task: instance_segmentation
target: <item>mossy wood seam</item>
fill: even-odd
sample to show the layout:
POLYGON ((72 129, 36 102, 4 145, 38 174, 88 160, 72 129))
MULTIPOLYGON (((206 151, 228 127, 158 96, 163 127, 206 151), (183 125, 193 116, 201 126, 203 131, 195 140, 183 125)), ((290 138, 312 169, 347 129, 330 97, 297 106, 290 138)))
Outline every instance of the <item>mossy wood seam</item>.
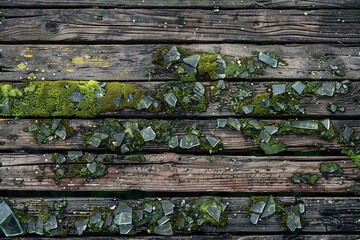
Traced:
POLYGON ((316 43, 320 42, 327 43, 358 43, 359 33, 352 30, 360 28, 359 18, 360 10, 352 9, 345 9, 341 11, 334 9, 311 10, 304 14, 304 10, 276 10, 264 9, 260 11, 251 9, 227 10, 222 10, 220 14, 214 13, 214 10, 190 9, 160 9, 155 9, 24 9, 2 9, 3 20, 0 26, 1 35, 0 42, 4 43, 17 42, 25 43, 35 42, 58 42, 65 41, 69 42, 116 43, 137 43, 141 41, 162 43, 167 42, 185 43, 202 42, 250 42, 261 43, 265 42, 280 43, 316 43), (22 20, 27 24, 21 24, 22 20), (266 21, 263 20, 266 15, 266 21))
POLYGON ((339 0, 332 2, 324 0, 314 0, 310 2, 302 0, 300 1, 262 0, 242 1, 224 0, 214 3, 214 0, 204 0, 200 1, 194 0, 169 0, 165 1, 159 0, 150 0, 146 1, 140 0, 123 0, 119 2, 115 0, 97 0, 93 1, 75 0, 64 0, 60 1, 50 0, 34 0, 30 2, 26 0, 14 0, 12 1, 6 1, 1 4, 5 7, 34 7, 38 8, 45 7, 60 7, 64 6, 69 7, 92 7, 95 5, 99 7, 107 7, 140 8, 191 8, 228 9, 226 8, 233 9, 237 8, 241 9, 246 8, 296 8, 314 9, 329 8, 352 8, 350 9, 360 8, 360 3, 356 0, 339 0))
MULTIPOLYGON (((217 156, 212 159, 207 156, 181 155, 170 153, 163 154, 134 156, 117 156, 109 154, 101 154, 96 157, 97 161, 106 165, 107 169, 105 175, 96 179, 78 176, 74 178, 64 178, 59 181, 55 181, 54 170, 56 166, 52 160, 52 154, 1 154, 0 159, 2 163, 0 190, 28 190, 61 191, 65 190, 74 191, 91 191, 95 189, 103 191, 135 190, 169 192, 253 192, 286 193, 291 192, 314 193, 328 193, 359 194, 360 186, 357 181, 359 169, 353 165, 352 161, 346 156, 299 157, 289 156, 277 157, 217 156), (305 173, 317 174, 320 178, 314 185, 300 184, 292 184, 291 179, 293 174, 302 174, 305 173), (320 174, 320 163, 335 162, 344 170, 343 176, 324 175, 320 174), (23 180, 18 182, 14 179, 23 180)), ((69 163, 69 167, 76 163, 69 163)))
MULTIPOLYGON (((356 222, 359 217, 358 208, 359 210, 359 198, 355 197, 303 197, 299 198, 291 197, 278 197, 277 200, 284 203, 285 206, 295 204, 298 202, 304 202, 306 207, 306 211, 303 215, 303 219, 305 224, 303 231, 304 234, 309 233, 324 233, 328 232, 335 233, 357 233, 360 229, 356 222)), ((233 197, 229 198, 223 197, 222 201, 228 204, 228 223, 223 227, 203 226, 200 231, 206 233, 238 233, 236 232, 246 233, 250 232, 257 233, 277 233, 281 232, 285 233, 284 227, 280 222, 280 216, 276 215, 262 222, 261 227, 252 225, 245 211, 245 206, 251 205, 251 199, 246 197, 233 197)), ((118 203, 119 199, 103 198, 66 198, 68 205, 68 209, 73 210, 66 213, 67 222, 73 222, 75 218, 87 214, 92 211, 93 207, 98 206, 110 207, 118 203)), ((25 205, 29 206, 29 213, 36 213, 42 204, 47 204, 52 206, 54 201, 60 201, 65 199, 57 198, 45 198, 39 199, 35 198, 12 198, 13 206, 16 208, 22 209, 25 205)), ((173 198, 169 200, 176 202, 181 200, 181 198, 173 198)), ((130 204, 135 204, 140 201, 126 201, 130 204)))
MULTIPOLYGON (((16 149, 31 150, 50 150, 63 149, 65 150, 84 149, 84 141, 80 129, 87 127, 94 127, 104 120, 97 120, 73 119, 69 120, 69 124, 75 129, 75 135, 64 141, 53 141, 49 144, 37 144, 32 133, 22 131, 29 126, 32 120, 30 119, 15 120, 9 119, 3 119, 0 123, 0 140, 2 143, 0 149, 11 151, 16 149)), ((233 152, 240 151, 250 151, 259 149, 251 138, 245 137, 240 131, 234 130, 228 127, 224 128, 217 128, 217 120, 204 120, 199 123, 199 128, 204 135, 213 135, 221 139, 224 151, 223 152, 229 151, 233 152)), ((287 146, 287 151, 311 151, 320 149, 333 151, 340 150, 347 145, 339 143, 337 138, 332 141, 319 140, 319 136, 313 135, 301 135, 301 137, 291 134, 287 135, 277 137, 287 146)), ((332 120, 331 122, 336 130, 341 130, 346 125, 353 128, 354 132, 353 137, 358 137, 359 127, 359 120, 332 120)), ((140 149, 146 151, 163 151, 168 149, 168 146, 149 142, 140 149)), ((184 127, 188 123, 194 123, 198 120, 184 120, 182 124, 184 127)), ((104 148, 98 148, 88 147, 89 150, 96 150, 94 149, 104 150, 104 148)), ((185 134, 185 128, 182 130, 177 134, 181 135, 185 134)), ((187 152, 197 151, 196 149, 192 150, 191 149, 187 152)), ((269 122, 275 122, 273 120, 269 122)))
MULTIPOLYGON (((257 115, 255 111, 249 114, 244 114, 241 109, 241 105, 246 105, 246 102, 250 102, 258 96, 269 93, 269 88, 272 82, 257 82, 250 85, 251 97, 247 98, 236 106, 238 112, 234 113, 232 107, 225 103, 229 100, 230 96, 238 91, 238 83, 226 82, 227 89, 221 91, 221 97, 214 101, 210 95, 213 91, 214 83, 204 82, 202 84, 205 88, 205 95, 204 102, 207 106, 200 108, 199 106, 193 107, 196 111, 185 109, 179 106, 175 108, 175 112, 166 112, 166 104, 158 109, 136 109, 141 99, 148 93, 159 98, 163 98, 161 89, 168 85, 171 87, 172 82, 152 82, 148 83, 138 82, 127 83, 107 82, 107 86, 101 87, 101 83, 93 81, 61 81, 34 81, 30 84, 4 83, 0 83, 0 88, 2 92, 1 103, 9 95, 10 113, 0 113, 5 116, 37 116, 46 117, 51 116, 68 117, 73 116, 86 117, 97 116, 132 117, 137 114, 140 116, 160 116, 164 115, 189 116, 199 116, 203 117, 212 116, 229 116, 233 115, 246 116, 257 115), (70 96, 78 90, 87 95, 78 106, 82 111, 76 110, 74 103, 70 101, 70 96), (136 93, 133 102, 126 102, 126 98, 132 93, 136 93), (122 102, 119 101, 119 105, 115 105, 114 99, 117 96, 123 97, 122 102), (100 99, 96 99, 95 90, 97 94, 102 94, 100 99), (18 101, 19 105, 13 105, 18 101), (33 105, 31 110, 30 105, 33 105)), ((352 117, 360 115, 360 101, 357 94, 360 88, 360 83, 356 82, 349 83, 349 92, 343 95, 338 95, 331 97, 318 97, 313 94, 307 94, 299 100, 305 110, 303 114, 293 113, 292 116, 331 116, 335 115, 352 117), (344 112, 337 111, 333 114, 329 109, 330 103, 339 107, 346 108, 344 112)), ((276 113, 277 116, 287 115, 285 113, 276 113)))
MULTIPOLYGON (((170 74, 148 74, 152 69, 156 72, 162 70, 152 64, 157 50, 166 47, 172 47, 172 44, 162 45, 147 44, 141 45, 47 45, 40 44, 38 45, 24 45, 20 46, 8 45, 2 45, 2 58, 0 58, 0 65, 2 69, 0 76, 0 81, 10 81, 19 82, 28 78, 31 73, 38 80, 61 80, 65 79, 76 80, 122 81, 146 81, 171 80, 178 79, 170 74), (24 63, 24 68, 17 67, 20 63, 24 63)), ((177 45, 177 47, 186 49, 193 52, 214 52, 219 48, 221 54, 241 58, 247 56, 251 56, 253 51, 266 52, 274 52, 289 64, 285 68, 267 69, 264 75, 255 75, 252 81, 273 79, 277 81, 282 79, 286 80, 290 79, 315 80, 330 79, 334 80, 347 79, 357 81, 360 68, 358 53, 360 49, 359 45, 332 45, 318 44, 298 45, 294 44, 284 45, 225 44, 203 44, 177 45), (328 65, 339 65, 347 71, 344 78, 334 76, 328 65)))

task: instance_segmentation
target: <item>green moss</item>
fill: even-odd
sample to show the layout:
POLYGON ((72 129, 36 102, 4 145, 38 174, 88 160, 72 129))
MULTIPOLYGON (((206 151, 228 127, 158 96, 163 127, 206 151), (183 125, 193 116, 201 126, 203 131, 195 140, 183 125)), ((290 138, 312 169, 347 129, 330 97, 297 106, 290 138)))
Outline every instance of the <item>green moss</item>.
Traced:
POLYGON ((209 79, 215 79, 217 70, 218 70, 218 64, 216 60, 219 55, 220 54, 202 54, 201 56, 197 67, 198 73, 201 76, 207 76, 211 78, 209 79))

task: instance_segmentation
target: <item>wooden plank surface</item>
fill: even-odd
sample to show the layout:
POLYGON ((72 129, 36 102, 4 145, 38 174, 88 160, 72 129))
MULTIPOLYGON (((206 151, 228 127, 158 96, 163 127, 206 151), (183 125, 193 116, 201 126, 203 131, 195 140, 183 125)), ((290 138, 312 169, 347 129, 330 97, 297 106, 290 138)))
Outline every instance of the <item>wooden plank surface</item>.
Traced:
POLYGON ((228 42, 277 43, 358 43, 360 24, 360 10, 344 10, 326 9, 306 11, 298 10, 272 10, 268 9, 232 10, 224 10, 215 14, 213 10, 189 9, 185 11, 181 9, 104 9, 2 9, 3 20, 0 26, 1 35, 0 39, 1 43, 55 42, 82 43, 89 42, 106 43, 135 43, 144 42, 148 43, 155 42, 161 43, 228 42))
MULTIPOLYGON (((90 127, 102 122, 102 120, 73 119, 69 120, 69 124, 75 129, 75 135, 64 141, 55 141, 49 144, 36 144, 32 133, 22 131, 28 126, 31 121, 30 119, 17 120, 3 119, 0 123, 0 143, 1 141, 0 150, 12 151, 17 150, 27 150, 31 151, 40 150, 44 151, 69 150, 79 149, 84 150, 84 140, 79 130, 84 127, 90 127), (13 136, 18 136, 15 141, 13 136)), ((193 123, 197 122, 204 135, 212 134, 220 138, 223 145, 223 153, 229 152, 233 153, 238 152, 251 151, 260 149, 251 138, 246 137, 239 131, 228 128, 217 128, 217 120, 185 120, 182 121, 182 126, 176 134, 182 135, 186 133, 185 126, 188 123, 193 123)), ((290 134, 275 137, 285 143, 288 151, 308 151, 319 150, 319 147, 327 149, 331 151, 340 151, 344 145, 337 142, 337 140, 331 141, 319 140, 317 135, 297 135, 290 134)), ((331 122, 335 129, 339 129, 346 125, 353 128, 355 137, 359 135, 360 129, 359 120, 332 120, 331 122)), ((156 152, 168 151, 168 146, 164 144, 157 144, 149 142, 142 147, 141 151, 156 152)), ((89 147, 86 149, 93 150, 104 151, 104 148, 99 148, 89 147)), ((202 150, 190 150, 187 152, 205 152, 202 150)), ((183 152, 185 150, 178 150, 183 152)), ((127 120, 121 120, 125 122, 127 120)))
MULTIPOLYGON (((169 239, 176 240, 238 240, 295 240, 319 240, 317 239, 326 240, 354 240, 359 239, 360 235, 354 234, 341 234, 325 235, 321 234, 313 235, 309 235, 296 233, 294 234, 285 234, 281 235, 277 234, 271 235, 242 235, 220 234, 198 235, 193 235, 173 236, 169 239)), ((24 240, 51 240, 53 239, 58 240, 62 239, 69 240, 81 240, 85 238, 79 237, 63 237, 59 238, 53 237, 49 238, 43 237, 42 238, 36 237, 16 237, 11 239, 24 240)), ((93 240, 126 240, 130 239, 129 237, 105 236, 87 236, 86 239, 93 240)), ((168 240, 170 237, 158 236, 131 236, 131 239, 138 240, 168 240)), ((7 238, 0 238, 2 240, 7 238)))
POLYGON ((314 193, 327 193, 358 194, 360 186, 358 182, 359 169, 355 167, 350 159, 345 156, 298 157, 290 156, 261 157, 241 156, 216 156, 214 160, 210 161, 208 156, 180 155, 172 153, 165 153, 154 155, 144 155, 144 161, 124 160, 116 159, 111 163, 105 160, 108 155, 98 155, 96 160, 107 165, 107 175, 97 179, 90 179, 78 177, 71 179, 65 178, 56 183, 53 170, 55 166, 51 159, 52 154, 1 154, 0 159, 1 164, 0 171, 1 181, 0 190, 55 191, 92 191, 96 189, 102 191, 120 191, 135 190, 157 192, 241 192, 270 193, 277 194, 281 192, 314 193), (344 175, 340 177, 321 177, 319 170, 320 164, 325 162, 336 162, 344 171, 344 175), (290 179, 295 174, 307 174, 316 174, 320 177, 314 186, 303 184, 293 184, 290 179), (15 184, 15 177, 25 180, 20 184, 15 184))
MULTIPOLYGON (((337 234, 341 233, 346 234, 360 232, 360 226, 356 223, 360 216, 359 210, 360 206, 359 198, 355 197, 278 197, 277 200, 282 202, 287 206, 301 201, 305 203, 306 211, 303 216, 304 224, 303 234, 310 233, 324 234, 327 233, 337 234)), ((267 234, 274 234, 285 233, 283 225, 279 224, 281 215, 276 215, 264 221, 255 226, 250 223, 249 219, 243 208, 251 203, 250 198, 246 197, 230 198, 224 197, 222 202, 229 203, 228 222, 224 227, 203 226, 198 233, 210 233, 214 234, 219 233, 235 233, 252 234, 256 233, 267 234)), ((63 224, 72 223, 76 217, 82 216, 81 214, 88 214, 94 206, 99 206, 110 207, 118 203, 120 199, 102 198, 67 198, 69 212, 63 224)), ((41 199, 33 198, 12 198, 11 200, 16 208, 23 209, 26 204, 30 213, 37 213, 41 204, 48 204, 52 206, 53 201, 62 199, 43 198, 41 199)), ((176 203, 183 199, 174 198, 170 199, 176 203)), ((130 205, 138 202, 138 200, 133 201, 127 201, 130 205)))
POLYGON ((92 7, 96 6, 100 7, 135 8, 167 8, 171 7, 182 8, 206 8, 213 9, 214 7, 218 7, 222 9, 243 8, 309 8, 313 9, 324 8, 359 8, 360 6, 359 1, 355 0, 335 0, 331 1, 323 0, 313 0, 309 1, 303 0, 292 1, 282 0, 260 0, 244 1, 222 0, 204 0, 200 1, 194 0, 169 0, 165 1, 159 0, 124 0, 120 1, 112 0, 63 0, 59 1, 51 0, 35 0, 31 1, 23 0, 1 0, 0 5, 4 7, 27 7, 31 8, 50 7, 92 7))
MULTIPOLYGON (((40 80, 60 80, 64 79, 75 80, 124 81, 149 81, 149 75, 147 71, 163 72, 164 70, 152 64, 157 50, 170 45, 139 44, 129 45, 38 45, 1 45, 0 72, 0 81, 21 81, 27 78, 31 72, 40 80), (28 69, 21 69, 17 66, 21 63, 25 63, 28 69)), ((300 79, 304 80, 343 79, 358 80, 360 69, 360 45, 330 45, 320 44, 298 45, 294 44, 284 45, 225 44, 191 44, 189 45, 176 45, 190 51, 199 52, 216 52, 219 48, 222 54, 241 58, 247 56, 251 56, 253 51, 274 52, 287 62, 288 66, 275 69, 267 68, 264 75, 256 76, 254 80, 290 80, 300 79), (345 78, 334 76, 330 68, 330 64, 339 66, 345 69, 345 78)), ((151 76, 151 81, 166 80, 176 80, 175 76, 168 74, 155 74, 151 76)))

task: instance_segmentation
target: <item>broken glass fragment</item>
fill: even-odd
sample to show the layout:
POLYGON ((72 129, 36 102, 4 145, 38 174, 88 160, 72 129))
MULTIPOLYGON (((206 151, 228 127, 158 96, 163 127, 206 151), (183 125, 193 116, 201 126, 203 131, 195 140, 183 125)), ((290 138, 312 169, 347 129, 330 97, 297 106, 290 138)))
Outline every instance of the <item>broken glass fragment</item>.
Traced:
POLYGON ((249 121, 249 124, 253 127, 258 130, 261 130, 262 128, 258 121, 255 119, 253 119, 249 121))
POLYGON ((338 76, 343 77, 345 76, 345 73, 344 69, 336 65, 330 65, 330 69, 331 68, 333 73, 338 76))
POLYGON ((222 212, 222 207, 214 201, 212 201, 210 205, 207 207, 206 212, 207 213, 218 223, 220 222, 220 220, 222 212))
POLYGON ((215 79, 224 79, 226 76, 226 63, 222 57, 220 56, 222 55, 218 55, 218 57, 216 59, 217 64, 218 68, 218 71, 217 69, 215 79))
POLYGON ((242 108, 245 114, 249 114, 253 111, 254 107, 254 105, 250 104, 248 105, 242 107, 242 108))
POLYGON ((120 234, 126 235, 129 234, 133 227, 133 225, 131 224, 127 224, 125 225, 120 225, 119 228, 120 234))
POLYGON ((266 218, 272 215, 276 212, 276 204, 273 196, 269 196, 265 207, 261 215, 261 218, 266 218))
POLYGON ((330 130, 331 124, 331 123, 330 119, 324 119, 320 121, 323 126, 324 126, 326 130, 330 130))
POLYGON ((300 203, 299 205, 298 203, 300 215, 301 214, 305 213, 305 204, 304 203, 300 203))
POLYGON ((170 221, 170 218, 166 216, 164 216, 157 221, 157 222, 159 226, 163 225, 170 221))
POLYGON ((206 139, 213 148, 217 146, 220 142, 221 141, 220 139, 210 135, 208 135, 205 137, 206 139))
POLYGON ((228 122, 228 119, 217 119, 217 124, 218 128, 224 128, 228 122))
POLYGON ((173 213, 174 206, 175 206, 171 201, 167 200, 162 200, 161 203, 164 214, 166 216, 172 213, 173 213))
POLYGON ((232 127, 237 130, 240 130, 241 128, 241 124, 239 120, 235 118, 229 118, 228 120, 228 124, 232 127))
POLYGON ((286 92, 286 84, 274 84, 271 86, 273 95, 278 95, 282 94, 286 92))
POLYGON ((255 213, 251 213, 250 220, 251 223, 255 225, 257 225, 258 222, 260 217, 260 214, 255 213))
POLYGON ((135 93, 131 93, 128 95, 127 102, 129 102, 135 99, 135 93))
POLYGON ((259 201, 255 203, 250 209, 250 210, 252 213, 256 213, 261 214, 263 211, 265 207, 266 203, 261 201, 259 201))
POLYGON ((144 206, 144 211, 151 213, 153 209, 153 208, 150 204, 146 203, 144 206))
POLYGON ((57 216, 51 215, 44 224, 44 228, 45 232, 47 232, 54 229, 58 228, 58 225, 56 217, 57 216))
POLYGON ((120 101, 121 101, 120 97, 116 96, 117 97, 114 97, 113 102, 118 108, 120 105, 120 101))
POLYGON ((166 236, 170 236, 174 234, 173 233, 172 227, 170 222, 168 222, 160 226, 155 226, 154 231, 155 234, 166 236))
POLYGON ((336 176, 341 176, 343 174, 343 170, 341 168, 337 163, 332 162, 328 162, 326 163, 322 163, 320 166, 320 172, 325 175, 334 174, 336 176))
POLYGON ((195 82, 195 85, 193 89, 194 95, 194 97, 198 100, 199 100, 204 96, 205 90, 204 86, 199 82, 195 82))
POLYGON ((299 81, 295 82, 292 86, 292 87, 298 94, 302 94, 306 87, 306 85, 299 81))
POLYGON ((70 95, 70 101, 74 103, 80 103, 86 96, 85 94, 81 94, 78 90, 74 92, 70 95))
POLYGON ((323 82, 321 86, 316 90, 316 93, 320 96, 333 96, 335 92, 335 83, 333 82, 323 82))
POLYGON ((170 106, 175 107, 177 102, 177 98, 175 94, 171 92, 169 93, 164 94, 164 98, 165 100, 170 106))
POLYGON ((276 126, 266 126, 264 127, 267 132, 271 135, 272 135, 278 132, 279 128, 276 126))
POLYGON ((166 62, 172 62, 176 61, 180 59, 181 55, 177 48, 175 47, 177 46, 173 46, 168 52, 163 55, 163 61, 166 62))
POLYGON ((140 131, 142 137, 145 142, 154 140, 156 138, 156 134, 150 126, 140 131))
POLYGON ((178 136, 174 136, 170 139, 169 143, 169 147, 174 149, 175 148, 179 145, 179 138, 178 136))
POLYGON ((43 235, 44 227, 43 228, 44 223, 42 218, 40 215, 37 219, 36 224, 36 231, 35 229, 36 234, 41 235, 43 235))
POLYGON ((317 122, 315 121, 308 120, 305 120, 301 121, 295 121, 293 125, 294 129, 295 128, 310 130, 317 130, 318 128, 319 127, 317 122))
POLYGON ((260 137, 264 142, 268 143, 270 141, 271 137, 271 136, 267 131, 263 130, 260 132, 260 137))
POLYGON ((346 126, 342 134, 342 137, 346 142, 350 142, 352 134, 354 133, 354 130, 351 128, 347 126, 346 126))
POLYGON ((101 98, 105 96, 105 92, 100 89, 98 89, 94 91, 95 96, 97 99, 101 98))
POLYGON ((301 223, 300 217, 297 215, 292 211, 291 210, 287 217, 286 224, 289 230, 293 232, 294 231, 297 229, 301 229, 302 228, 301 223))
POLYGON ((279 153, 286 150, 286 146, 283 143, 279 142, 271 142, 271 141, 268 143, 261 142, 260 144, 260 148, 266 153, 264 154, 270 155, 274 154, 279 153))
POLYGON ((338 107, 338 110, 341 112, 345 112, 346 108, 344 107, 338 107))
POLYGON ((8 205, 5 201, 2 201, 0 204, 0 225, 9 217, 12 215, 12 211, 8 205))
POLYGON ((14 184, 17 185, 21 185, 23 183, 24 179, 22 178, 15 178, 14 180, 14 184))
POLYGON ((198 137, 195 135, 184 135, 186 136, 182 136, 180 140, 180 147, 184 149, 189 149, 200 145, 200 143, 198 137))
POLYGON ((196 69, 196 68, 198 64, 200 59, 200 55, 196 54, 194 55, 192 55, 183 59, 184 63, 185 63, 195 69, 196 69))
POLYGON ((35 233, 35 222, 33 220, 29 220, 28 219, 27 224, 28 233, 33 234, 31 233, 35 233))
POLYGON ((272 67, 275 68, 278 66, 278 60, 272 57, 265 53, 261 52, 260 51, 258 57, 259 61, 263 62, 272 67))
POLYGON ((337 106, 334 104, 330 104, 329 109, 332 113, 335 113, 337 110, 337 106))
POLYGON ((65 128, 62 126, 58 126, 55 132, 55 135, 59 137, 60 139, 65 140, 67 136, 67 132, 65 128))
POLYGON ((28 126, 28 131, 33 132, 37 130, 38 129, 37 124, 33 124, 35 123, 31 124, 28 126))
POLYGON ((80 159, 83 155, 84 154, 80 151, 68 151, 68 154, 67 154, 70 161, 74 161, 74 160, 76 161, 80 159))
POLYGON ((112 137, 113 137, 115 141, 113 142, 114 146, 118 147, 119 146, 121 145, 125 137, 125 133, 115 133, 117 134, 113 134, 112 137))
POLYGON ((145 95, 139 102, 136 108, 139 110, 146 109, 148 109, 151 105, 153 102, 153 98, 151 96, 147 95, 145 95))
POLYGON ((10 113, 10 104, 9 99, 10 101, 9 97, 5 97, 5 99, 3 101, 0 105, 0 110, 1 110, 0 112, 6 114, 10 113))
POLYGON ((129 147, 125 144, 121 145, 120 149, 121 153, 126 153, 130 151, 129 147))
POLYGON ((77 231, 78 234, 81 235, 82 235, 82 233, 86 230, 87 226, 87 225, 89 222, 89 220, 87 219, 83 219, 85 220, 76 221, 75 223, 75 227, 77 231))
POLYGON ((219 80, 218 82, 217 80, 216 88, 223 90, 226 88, 226 84, 224 80, 219 80))

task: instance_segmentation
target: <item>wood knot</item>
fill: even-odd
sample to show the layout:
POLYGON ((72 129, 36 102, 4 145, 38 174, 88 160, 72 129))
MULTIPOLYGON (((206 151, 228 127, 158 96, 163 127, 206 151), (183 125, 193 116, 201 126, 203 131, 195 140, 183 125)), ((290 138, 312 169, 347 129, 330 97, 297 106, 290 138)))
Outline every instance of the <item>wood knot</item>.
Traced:
POLYGON ((55 22, 50 21, 46 23, 45 26, 46 31, 53 33, 55 33, 59 31, 59 25, 55 22))

